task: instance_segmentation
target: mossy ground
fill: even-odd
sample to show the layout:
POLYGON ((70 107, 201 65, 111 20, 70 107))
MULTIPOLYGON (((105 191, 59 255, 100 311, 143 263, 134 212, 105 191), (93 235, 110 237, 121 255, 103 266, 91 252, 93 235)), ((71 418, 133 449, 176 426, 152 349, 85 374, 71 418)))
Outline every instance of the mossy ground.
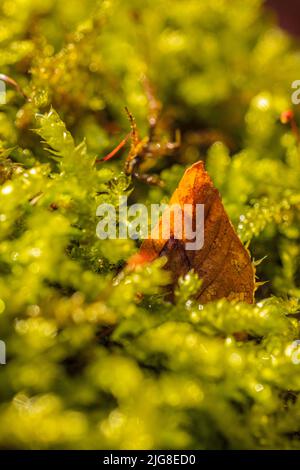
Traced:
POLYGON ((3 0, 0 7, 0 72, 15 78, 30 100, 8 87, 7 102, 0 110, 0 338, 7 344, 7 365, 1 367, 0 448, 84 448, 139 449, 300 448, 300 379, 297 343, 300 288, 300 148, 290 128, 281 124, 280 113, 290 107, 291 83, 298 78, 300 62, 299 47, 265 15, 260 0, 217 1, 181 0, 72 1, 72 6, 61 0, 3 0), (169 282, 161 260, 116 280, 115 275, 138 246, 131 240, 99 240, 96 236, 96 207, 104 201, 116 204, 120 195, 130 195, 132 200, 146 203, 167 201, 187 166, 203 158, 243 243, 249 242, 252 255, 257 260, 266 257, 257 268, 259 279, 268 282, 257 291, 257 304, 230 303, 224 300, 201 306, 192 299, 199 281, 191 274, 179 282, 175 306, 163 300, 162 287, 169 282), (165 181, 164 189, 133 182, 122 174, 125 151, 121 158, 95 165, 95 158, 106 155, 128 132, 129 124, 123 107, 127 105, 135 117, 142 136, 147 134, 148 100, 140 78, 144 74, 151 81, 162 104, 162 118, 158 129, 162 141, 173 140, 176 128, 181 130, 182 146, 177 156, 161 158, 151 169, 165 181), (247 332, 248 339, 240 342, 235 332, 247 332))

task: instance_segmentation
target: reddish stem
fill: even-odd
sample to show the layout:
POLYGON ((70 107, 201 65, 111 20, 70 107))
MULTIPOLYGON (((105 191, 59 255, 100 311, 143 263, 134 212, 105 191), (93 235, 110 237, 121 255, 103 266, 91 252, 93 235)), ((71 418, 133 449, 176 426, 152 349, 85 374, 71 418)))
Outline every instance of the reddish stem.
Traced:
POLYGON ((97 159, 96 162, 97 163, 104 161, 108 161, 109 160, 113 157, 115 156, 115 155, 126 143, 131 134, 130 132, 111 152, 104 157, 100 159, 97 159))
POLYGON ((4 74, 0 74, 0 80, 3 81, 8 84, 14 87, 17 91, 19 93, 26 99, 28 99, 28 98, 25 93, 21 87, 15 80, 8 76, 4 74))
POLYGON ((292 131, 299 145, 300 143, 300 133, 299 128, 297 124, 293 110, 289 109, 282 113, 280 118, 282 123, 285 124, 289 123, 292 131))

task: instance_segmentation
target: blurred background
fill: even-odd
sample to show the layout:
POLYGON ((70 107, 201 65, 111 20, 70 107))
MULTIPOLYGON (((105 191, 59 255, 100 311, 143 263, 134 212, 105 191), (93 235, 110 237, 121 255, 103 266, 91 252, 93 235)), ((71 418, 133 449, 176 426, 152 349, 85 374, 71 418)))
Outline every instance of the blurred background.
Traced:
POLYGON ((279 22, 280 26, 296 36, 300 36, 300 4, 298 0, 284 0, 286 1, 278 0, 267 0, 266 5, 271 8, 276 12, 279 22))

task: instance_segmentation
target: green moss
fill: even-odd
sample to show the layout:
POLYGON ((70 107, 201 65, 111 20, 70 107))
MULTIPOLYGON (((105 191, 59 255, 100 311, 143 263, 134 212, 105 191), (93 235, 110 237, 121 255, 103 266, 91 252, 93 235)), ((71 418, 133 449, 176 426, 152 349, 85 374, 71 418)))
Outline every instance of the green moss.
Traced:
POLYGON ((180 0, 73 1, 71 10, 60 0, 3 0, 0 7, 0 72, 15 78, 30 100, 25 100, 16 90, 8 87, 7 104, 0 109, 0 339, 7 343, 7 364, 0 369, 0 448, 160 448, 300 448, 299 434, 300 402, 299 348, 295 342, 299 337, 298 317, 300 292, 300 149, 289 127, 281 124, 278 116, 290 105, 291 82, 298 78, 300 55, 293 41, 266 17, 258 0, 235 0, 231 2, 188 0, 183 6, 180 0), (131 240, 99 240, 96 236, 96 208, 102 201, 117 204, 120 195, 145 203, 167 201, 187 165, 202 158, 244 243, 249 242, 252 255, 257 260, 264 258, 258 267, 259 280, 268 282, 257 291, 257 305, 220 301, 201 306, 192 298, 201 281, 192 272, 178 283, 174 305, 164 300, 162 288, 170 281, 161 259, 130 274, 120 273, 120 269, 138 246, 131 240), (151 167, 166 183, 164 188, 148 187, 130 180, 122 174, 124 157, 104 163, 96 163, 128 133, 129 125, 123 106, 132 110, 142 136, 148 134, 148 96, 139 77, 147 75, 162 103, 163 114, 157 130, 162 142, 173 139, 176 128, 182 131, 182 148, 178 155, 161 158, 151 167))

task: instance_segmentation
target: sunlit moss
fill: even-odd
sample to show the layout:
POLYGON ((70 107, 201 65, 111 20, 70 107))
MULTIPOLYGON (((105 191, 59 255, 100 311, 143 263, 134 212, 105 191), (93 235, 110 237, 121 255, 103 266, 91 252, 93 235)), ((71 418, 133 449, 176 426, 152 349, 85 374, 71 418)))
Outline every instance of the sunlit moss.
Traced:
POLYGON ((0 7, 0 72, 16 79, 24 94, 7 85, 7 104, 0 109, 0 339, 6 342, 7 364, 0 369, 0 447, 33 449, 96 448, 126 449, 219 448, 300 448, 299 433, 300 411, 299 336, 300 260, 300 168, 299 145, 289 126, 280 123, 280 113, 290 106, 291 82, 298 78, 300 55, 291 38, 272 23, 262 9, 262 0, 241 0, 223 1, 137 0, 73 1, 71 9, 61 0, 2 0, 0 7), (164 295, 171 278, 164 268, 164 257, 131 273, 121 269, 138 245, 132 240, 99 240, 96 236, 96 207, 103 201, 117 206, 120 195, 145 204, 167 202, 187 166, 202 157, 242 241, 249 246, 257 267, 258 281, 268 281, 257 290, 256 305, 221 300, 201 306, 193 297, 202 281, 192 272, 179 281, 172 304, 164 295), (123 175, 123 164, 127 149, 107 163, 96 161, 112 150, 129 133, 130 126, 124 108, 126 104, 134 115, 141 135, 147 135, 149 104, 143 79, 146 75, 163 106, 156 137, 164 142, 174 139, 177 128, 181 133, 182 144, 179 153, 149 162, 150 170, 159 173, 165 184, 163 188, 145 186, 123 175))

